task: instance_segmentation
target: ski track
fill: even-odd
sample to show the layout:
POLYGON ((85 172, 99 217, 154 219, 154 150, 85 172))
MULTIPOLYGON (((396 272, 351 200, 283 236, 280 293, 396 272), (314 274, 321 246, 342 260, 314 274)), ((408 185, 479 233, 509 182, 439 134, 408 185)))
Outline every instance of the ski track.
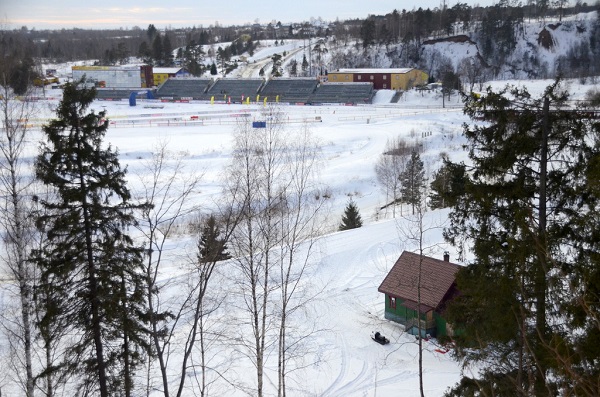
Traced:
POLYGON ((363 389, 371 389, 371 384, 364 386, 360 387, 360 385, 365 385, 370 377, 368 373, 370 368, 367 362, 363 361, 361 370, 355 377, 339 387, 332 392, 332 396, 344 397, 363 389))
POLYGON ((338 383, 339 384, 345 377, 347 372, 347 344, 345 336, 342 334, 338 334, 339 339, 342 343, 342 348, 343 346, 342 352, 341 365, 340 371, 335 379, 332 383, 326 390, 322 392, 321 397, 325 397, 331 394, 338 383))

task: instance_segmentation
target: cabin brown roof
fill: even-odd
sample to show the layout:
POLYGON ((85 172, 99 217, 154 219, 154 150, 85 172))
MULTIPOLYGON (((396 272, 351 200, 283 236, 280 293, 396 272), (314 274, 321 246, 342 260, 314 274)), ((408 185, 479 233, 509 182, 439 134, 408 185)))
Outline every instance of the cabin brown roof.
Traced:
POLYGON ((459 269, 459 265, 447 261, 419 255, 408 251, 404 251, 394 265, 379 287, 378 291, 405 301, 403 305, 416 309, 418 300, 418 288, 419 262, 421 258, 421 299, 420 311, 425 312, 437 308, 445 301, 445 297, 453 293, 456 273, 459 269))

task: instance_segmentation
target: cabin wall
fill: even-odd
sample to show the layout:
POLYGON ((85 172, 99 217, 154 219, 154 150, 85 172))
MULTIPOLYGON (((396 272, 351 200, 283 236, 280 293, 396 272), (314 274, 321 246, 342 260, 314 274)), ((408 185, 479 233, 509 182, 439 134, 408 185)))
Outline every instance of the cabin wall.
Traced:
MULTIPOLYGON (((399 323, 406 326, 413 322, 418 318, 423 322, 422 330, 421 331, 423 338, 428 334, 434 337, 442 336, 446 336, 446 321, 438 314, 433 311, 419 314, 416 310, 408 308, 403 305, 403 300, 386 295, 384 317, 389 320, 399 323), (393 299, 395 299, 395 306, 393 303, 393 299)), ((411 334, 415 335, 419 332, 416 326, 413 330, 407 329, 411 334)))

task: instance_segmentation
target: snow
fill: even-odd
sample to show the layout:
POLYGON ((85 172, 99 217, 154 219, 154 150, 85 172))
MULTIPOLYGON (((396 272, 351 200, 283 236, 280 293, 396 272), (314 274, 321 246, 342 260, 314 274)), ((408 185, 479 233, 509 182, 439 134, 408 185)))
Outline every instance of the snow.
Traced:
MULTIPOLYGON (((433 109, 422 106, 442 103, 432 94, 428 101, 407 100, 394 108, 373 106, 354 107, 336 106, 325 107, 289 106, 282 109, 292 118, 314 119, 317 115, 322 121, 309 124, 313 133, 322 143, 324 165, 320 174, 320 181, 331 192, 330 213, 327 223, 328 234, 319 239, 319 251, 305 277, 316 290, 323 290, 305 311, 305 320, 321 330, 310 338, 311 352, 306 358, 308 366, 302 370, 289 374, 293 395, 346 396, 366 396, 418 395, 417 348, 414 337, 403 333, 403 327, 383 319, 384 297, 376 289, 403 249, 416 249, 409 241, 403 241, 399 228, 404 227, 399 219, 384 219, 386 214, 377 214, 377 209, 385 203, 374 175, 374 164, 388 140, 400 135, 411 141, 422 141, 427 147, 424 157, 433 165, 440 150, 459 151, 457 141, 444 140, 442 131, 458 134, 461 123, 466 120, 459 109, 446 113, 432 113, 433 109), (366 226, 353 231, 335 232, 349 195, 357 202, 366 226), (371 341, 370 332, 377 329, 392 342, 383 346, 371 341), (422 138, 420 132, 425 129, 435 130, 431 138, 422 138)), ((122 165, 128 167, 132 191, 136 191, 135 175, 143 172, 143 162, 148 160, 158 142, 166 140, 171 151, 183 154, 189 171, 195 170, 203 173, 201 192, 196 198, 205 210, 217 200, 221 189, 220 180, 223 170, 231 160, 233 126, 216 124, 172 127, 148 126, 110 128, 105 140, 119 150, 122 165)), ((227 111, 250 111, 253 118, 259 118, 262 106, 191 104, 164 104, 162 109, 143 108, 145 101, 139 101, 140 106, 130 107, 125 102, 97 101, 91 106, 97 111, 105 109, 110 120, 123 121, 138 119, 162 120, 189 119, 191 114, 213 114, 223 120, 232 116, 227 111)), ((429 396, 441 395, 446 388, 458 380, 459 369, 449 356, 435 352, 435 344, 431 342, 425 345, 424 369, 426 378, 425 389, 429 396)), ((194 243, 183 237, 172 242, 170 251, 179 253, 162 272, 163 283, 185 275, 181 261, 182 253, 194 243)), ((236 380, 252 384, 253 371, 250 363, 236 363, 236 380)), ((432 244, 442 243, 441 228, 426 237, 432 244)), ((267 374, 276 385, 276 361, 269 361, 267 374)), ((427 217, 441 224, 446 214, 437 210, 427 217)), ((430 254, 440 256, 449 247, 439 246, 430 254)), ((47 117, 51 117, 51 105, 56 101, 49 101, 44 108, 47 117)), ((243 395, 240 391, 231 390, 228 395, 243 395)), ((285 128, 296 128, 292 123, 285 128)), ((391 95, 385 91, 378 95, 391 95)))
MULTIPOLYGON (((393 219, 391 212, 379 209, 387 202, 375 176, 374 165, 389 140, 399 137, 423 147, 421 157, 430 176, 440 165, 442 153, 454 161, 467 161, 467 154, 463 149, 462 124, 470 121, 463 115, 457 95, 446 101, 443 109, 440 91, 410 91, 403 94, 397 103, 390 104, 395 91, 379 90, 370 106, 281 106, 290 121, 305 120, 320 142, 323 163, 320 172, 320 183, 327 187, 329 216, 323 222, 325 234, 318 238, 317 250, 304 277, 306 290, 315 296, 303 311, 292 319, 299 330, 311 330, 299 368, 288 375, 289 396, 419 396, 418 346, 413 336, 405 334, 402 326, 384 319, 384 296, 376 291, 378 286, 403 250, 417 251, 415 244, 408 236, 411 226, 411 214, 405 209, 393 219), (364 222, 362 228, 341 232, 336 230, 349 197, 356 202, 364 222), (383 346, 371 341, 371 331, 379 331, 391 341, 383 346)), ((138 106, 130 107, 126 101, 95 101, 92 107, 95 111, 106 110, 111 125, 105 141, 118 149, 122 166, 126 166, 131 189, 135 197, 140 191, 139 177, 144 177, 146 163, 161 142, 166 142, 170 151, 183 157, 187 174, 202 174, 200 190, 193 198, 204 212, 209 212, 220 198, 224 170, 232 160, 233 132, 236 114, 249 113, 252 120, 262 120, 263 105, 233 105, 198 103, 161 103, 138 99, 138 106), (202 116, 203 122, 193 116, 202 116)), ((449 355, 437 352, 435 339, 424 343, 423 371, 425 396, 439 396, 460 379, 460 367, 449 355)), ((179 282, 191 278, 184 259, 196 243, 183 233, 170 241, 166 260, 161 271, 161 282, 176 286, 166 288, 167 297, 176 301, 182 292, 179 282)), ((244 67, 231 73, 228 77, 258 77, 259 69, 268 64, 273 54, 287 52, 283 65, 293 59, 301 61, 305 42, 298 40, 286 40, 282 46, 266 40, 244 67)), ((232 382, 253 386, 255 371, 250 361, 239 356, 227 343, 212 345, 213 364, 232 382)), ((424 222, 428 227, 424 238, 427 255, 441 258, 444 251, 449 251, 452 261, 457 263, 457 251, 443 241, 442 231, 447 221, 448 209, 427 212, 424 222)), ((539 95, 552 80, 514 80, 489 82, 494 89, 503 88, 506 84, 525 85, 534 96, 539 95)), ((47 90, 46 95, 54 98, 40 102, 39 117, 31 122, 40 125, 50 119, 60 96, 57 90, 47 90)), ((273 352, 268 358, 265 375, 267 395, 274 395, 277 383, 277 355, 273 352)), ((435 48, 441 52, 474 56, 475 46, 467 43, 438 43, 435 48)), ((210 395, 243 396, 247 394, 218 379, 210 395)), ((581 99, 594 85, 571 80, 567 86, 576 99, 581 99)), ((230 263, 219 270, 216 286, 225 289, 230 281, 228 273, 235 271, 230 263)), ((240 332, 228 322, 230 312, 213 320, 215 325, 229 333, 240 332)), ((66 77, 70 72, 70 65, 47 65, 66 77)), ((292 133, 300 124, 290 122, 285 128, 292 133)), ((174 356, 171 370, 177 373, 179 360, 174 356)), ((224 290, 222 298, 233 307, 229 294, 224 290)), ((551 33, 559 38, 564 30, 558 29, 551 33)), ((558 50, 543 56, 554 59, 558 50)), ((525 33, 534 41, 532 28, 525 33)), ((31 151, 32 156, 38 145, 33 141, 31 151)), ((172 350, 182 348, 175 343, 172 350)))
MULTIPOLYGON (((463 123, 469 121, 463 114, 456 97, 446 102, 447 108, 442 108, 440 92, 406 92, 397 104, 388 104, 393 92, 384 90, 377 93, 373 105, 352 107, 344 106, 281 106, 290 120, 308 120, 312 132, 321 142, 323 162, 319 180, 330 191, 329 215, 324 224, 327 233, 318 238, 318 248, 304 277, 307 293, 314 293, 314 299, 292 320, 296 326, 309 332, 300 368, 289 374, 289 396, 419 396, 418 346, 413 336, 404 333, 402 326, 384 319, 384 296, 376 291, 378 286, 403 250, 417 251, 417 246, 408 236, 411 226, 411 216, 405 207, 403 215, 392 218, 391 213, 379 210, 385 203, 385 198, 376 180, 374 166, 387 141, 398 136, 424 147, 422 157, 429 175, 439 167, 442 151, 455 161, 466 160, 461 133, 463 123), (356 202, 365 223, 362 228, 341 232, 336 231, 349 196, 356 202), (379 331, 391 341, 388 345, 377 344, 370 339, 371 331, 379 331)), ((105 140, 119 150, 121 165, 127 167, 132 192, 140 188, 137 175, 144 175, 144 164, 160 142, 168 142, 168 149, 183 156, 187 172, 203 174, 200 192, 193 198, 206 212, 220 199, 223 170, 232 160, 233 114, 249 113, 252 120, 261 119, 262 105, 229 105, 198 103, 162 103, 140 100, 135 108, 126 102, 96 101, 92 107, 95 111, 105 110, 112 123, 105 140), (192 122, 194 114, 206 117, 206 123, 192 122)), ((449 355, 438 352, 435 339, 424 343, 423 371, 425 395, 438 396, 460 379, 460 367, 449 355)), ((232 381, 252 386, 254 380, 254 369, 250 361, 241 357, 227 344, 213 346, 214 362, 232 381)), ((195 242, 183 234, 170 242, 166 261, 161 273, 161 281, 169 285, 189 278, 185 265, 185 257, 195 242)), ((424 238, 427 255, 441 258, 444 251, 449 251, 453 262, 457 262, 457 251, 443 242, 442 231, 447 221, 448 210, 427 212, 424 222, 427 228, 424 238)), ((266 362, 266 395, 273 395, 277 382, 277 354, 272 353, 266 362)), ((212 392, 217 395, 242 396, 244 392, 218 380, 212 392)), ((39 124, 51 117, 58 100, 41 101, 39 124)), ((230 284, 227 273, 236 272, 232 264, 222 266, 217 279, 221 288, 230 284)), ((232 333, 241 332, 227 323, 228 316, 214 319, 216 326, 232 333)), ((541 92, 550 81, 524 82, 532 91, 541 92)), ((577 95, 582 95, 592 87, 571 82, 570 88, 577 95)), ((167 295, 176 300, 181 293, 181 286, 167 287, 167 295)), ((290 122, 285 128, 292 132, 298 126, 290 122)), ((492 86, 503 86, 508 82, 492 82, 492 86)), ((177 359, 172 359, 173 371, 177 371, 177 359)))

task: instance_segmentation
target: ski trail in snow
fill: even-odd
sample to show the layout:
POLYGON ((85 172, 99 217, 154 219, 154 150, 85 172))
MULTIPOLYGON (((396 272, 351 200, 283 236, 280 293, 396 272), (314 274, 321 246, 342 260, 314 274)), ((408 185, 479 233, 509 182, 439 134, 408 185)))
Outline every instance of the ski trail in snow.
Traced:
POLYGON ((348 396, 350 393, 355 392, 359 389, 361 385, 367 384, 366 388, 370 388, 371 384, 368 381, 370 377, 368 373, 369 371, 369 366, 367 362, 363 361, 361 370, 355 377, 339 387, 333 392, 335 396, 348 396))
POLYGON ((342 351, 341 364, 340 372, 338 374, 336 378, 332 383, 326 390, 322 392, 321 396, 324 397, 329 395, 336 386, 338 384, 345 378, 347 371, 347 344, 346 339, 344 335, 338 335, 343 347, 342 351))

